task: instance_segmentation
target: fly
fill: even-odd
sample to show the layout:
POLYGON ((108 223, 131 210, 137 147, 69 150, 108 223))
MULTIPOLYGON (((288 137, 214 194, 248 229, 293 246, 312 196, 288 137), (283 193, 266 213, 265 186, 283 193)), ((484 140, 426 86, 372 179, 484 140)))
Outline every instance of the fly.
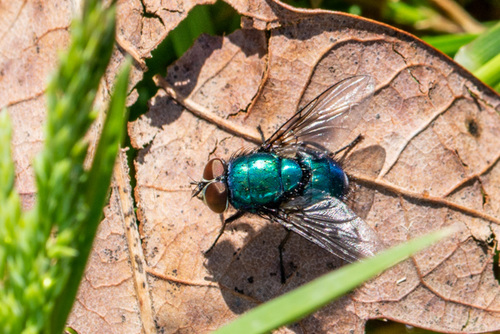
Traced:
POLYGON ((345 204, 348 187, 348 178, 336 157, 338 153, 355 145, 360 138, 333 153, 326 148, 329 143, 344 139, 339 137, 351 132, 357 124, 353 110, 360 110, 366 106, 374 92, 373 79, 369 76, 355 76, 343 80, 332 86, 311 101, 294 115, 266 140, 260 130, 264 143, 258 148, 233 155, 227 162, 219 158, 212 159, 205 166, 202 179, 196 185, 192 195, 202 199, 211 210, 217 213, 222 213, 231 205, 238 211, 224 221, 219 234, 207 252, 211 250, 223 233, 226 225, 247 213, 255 214, 280 224, 289 232, 279 246, 281 279, 285 281, 282 253, 291 231, 318 245, 338 257, 350 262, 366 257, 374 255, 381 246, 376 233, 345 204))

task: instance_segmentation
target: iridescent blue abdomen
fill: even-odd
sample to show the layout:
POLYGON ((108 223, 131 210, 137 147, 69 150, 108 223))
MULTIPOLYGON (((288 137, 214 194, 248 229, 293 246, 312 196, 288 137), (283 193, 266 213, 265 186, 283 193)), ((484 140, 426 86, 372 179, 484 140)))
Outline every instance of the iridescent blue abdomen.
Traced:
POLYGON ((337 198, 343 198, 347 191, 348 185, 348 180, 346 175, 338 163, 337 164, 334 160, 327 156, 323 157, 316 157, 308 156, 300 159, 300 164, 304 166, 307 170, 311 171, 311 176, 309 182, 305 184, 304 195, 310 195, 312 203, 313 202, 322 198, 325 193, 337 198))
POLYGON ((283 158, 271 153, 255 153, 248 155, 243 155, 229 162, 228 165, 227 182, 229 191, 229 198, 232 205, 237 209, 243 209, 249 211, 256 211, 259 207, 266 206, 272 206, 280 203, 284 195, 293 191, 299 186, 303 176, 303 172, 299 163, 291 159, 283 158))

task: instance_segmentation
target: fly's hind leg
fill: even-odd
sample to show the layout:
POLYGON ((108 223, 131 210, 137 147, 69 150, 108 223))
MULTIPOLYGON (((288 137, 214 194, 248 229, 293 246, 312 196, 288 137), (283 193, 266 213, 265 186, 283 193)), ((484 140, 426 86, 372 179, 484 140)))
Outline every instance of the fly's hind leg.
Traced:
POLYGON ((280 268, 281 282, 283 285, 286 281, 285 270, 283 260, 283 252, 285 244, 286 244, 290 237, 291 231, 287 229, 286 228, 287 233, 285 237, 281 242, 278 248, 279 250, 280 268))
POLYGON ((210 247, 210 248, 205 251, 204 254, 207 254, 213 249, 217 242, 224 232, 225 228, 226 225, 239 218, 242 216, 243 216, 244 212, 242 211, 237 211, 235 214, 230 217, 226 219, 224 219, 223 214, 221 214, 221 218, 223 221, 223 223, 220 230, 218 235, 213 243, 210 247))
POLYGON ((334 156, 343 151, 345 151, 341 158, 337 161, 342 162, 343 162, 349 152, 362 140, 363 140, 363 137, 360 133, 353 141, 334 152, 331 154, 334 156))

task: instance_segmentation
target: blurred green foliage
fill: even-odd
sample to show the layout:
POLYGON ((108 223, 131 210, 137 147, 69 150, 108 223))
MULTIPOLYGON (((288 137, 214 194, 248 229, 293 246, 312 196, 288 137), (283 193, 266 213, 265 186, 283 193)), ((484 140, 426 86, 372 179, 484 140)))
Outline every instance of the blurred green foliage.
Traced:
POLYGON ((86 164, 89 142, 86 136, 97 115, 93 105, 101 79, 105 72, 114 47, 115 29, 115 5, 105 7, 101 1, 90 0, 84 3, 82 18, 74 20, 71 29, 71 43, 60 59, 59 67, 53 75, 46 89, 47 113, 44 147, 33 163, 37 189, 36 201, 33 209, 26 211, 22 208, 20 198, 14 186, 15 170, 9 143, 11 139, 11 125, 7 111, 0 112, 0 177, 0 302, 1 333, 62 333, 75 298, 93 241, 109 192, 109 186, 116 156, 124 134, 126 117, 125 103, 128 91, 129 60, 116 81, 98 143, 91 163, 86 164))

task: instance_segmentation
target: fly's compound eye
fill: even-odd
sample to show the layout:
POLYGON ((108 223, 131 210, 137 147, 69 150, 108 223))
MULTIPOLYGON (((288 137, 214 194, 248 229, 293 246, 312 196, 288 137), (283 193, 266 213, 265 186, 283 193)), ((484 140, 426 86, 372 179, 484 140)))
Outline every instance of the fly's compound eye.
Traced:
POLYGON ((204 169, 203 175, 203 179, 207 181, 215 180, 217 178, 221 176, 225 173, 225 165, 224 161, 218 158, 214 158, 207 163, 204 169))
POLYGON ((212 182, 206 186, 203 192, 203 198, 205 203, 210 209, 216 213, 221 213, 225 211, 228 206, 228 190, 226 185, 222 182, 212 182))

